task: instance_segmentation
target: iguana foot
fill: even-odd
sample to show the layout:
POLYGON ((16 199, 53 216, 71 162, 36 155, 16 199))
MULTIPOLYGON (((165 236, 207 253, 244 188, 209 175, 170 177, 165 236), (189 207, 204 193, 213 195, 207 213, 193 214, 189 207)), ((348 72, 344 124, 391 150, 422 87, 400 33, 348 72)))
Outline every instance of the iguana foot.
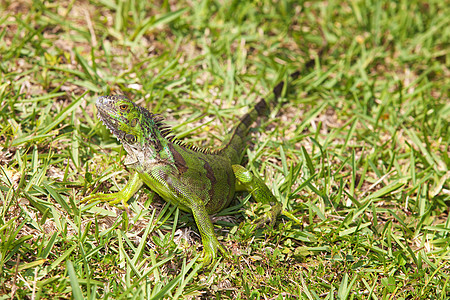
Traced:
POLYGON ((203 244, 203 247, 204 245, 202 261, 203 267, 207 267, 211 265, 215 260, 217 256, 218 252, 220 252, 223 257, 228 258, 229 258, 229 254, 228 253, 225 249, 218 241, 214 236, 214 242, 212 238, 207 245, 203 244))
POLYGON ((79 203, 93 203, 97 201, 104 202, 108 202, 112 206, 117 206, 118 203, 122 203, 123 207, 128 211, 128 206, 127 202, 137 191, 143 184, 142 178, 141 180, 139 175, 136 171, 121 191, 109 194, 97 193, 84 198, 79 203))
POLYGON ((117 206, 117 204, 121 202, 124 207, 124 208, 128 208, 127 199, 125 201, 125 199, 121 192, 115 192, 117 193, 112 193, 108 194, 100 193, 92 194, 89 196, 84 198, 79 202, 81 203, 90 204, 98 201, 103 202, 108 202, 109 205, 113 206, 117 206))
POLYGON ((261 210, 263 210, 263 212, 259 213, 259 217, 252 221, 251 224, 253 228, 254 229, 258 229, 266 226, 267 225, 272 228, 274 224, 275 224, 277 216, 279 216, 282 210, 282 206, 281 204, 277 202, 278 203, 264 204, 262 205, 261 210))

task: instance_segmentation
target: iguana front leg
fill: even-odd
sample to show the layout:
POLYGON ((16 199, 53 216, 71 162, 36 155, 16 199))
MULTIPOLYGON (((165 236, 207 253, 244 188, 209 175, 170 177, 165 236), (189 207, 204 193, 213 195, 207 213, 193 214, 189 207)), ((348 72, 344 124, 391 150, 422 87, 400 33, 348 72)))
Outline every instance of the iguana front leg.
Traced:
POLYGON ((106 202, 113 206, 121 202, 126 209, 128 206, 127 202, 139 189, 144 183, 140 177, 138 172, 134 172, 134 173, 129 180, 125 186, 118 192, 106 194, 100 193, 96 193, 84 198, 79 202, 84 203, 92 203, 97 201, 106 202))
MULTIPOLYGON (((82 199, 80 203, 92 203, 96 201, 106 202, 114 206, 121 202, 125 208, 128 206, 127 202, 145 182, 149 187, 157 190, 162 197, 175 205, 182 207, 187 207, 192 213, 201 235, 204 250, 203 257, 203 265, 208 266, 217 256, 219 250, 225 256, 227 256, 227 252, 219 242, 214 232, 214 228, 202 199, 192 193, 186 185, 179 181, 175 176, 171 176, 166 182, 160 182, 154 177, 148 174, 135 172, 122 190, 118 192, 109 194, 96 193, 82 199)), ((156 175, 159 171, 155 169, 156 175)))
POLYGON ((267 222, 271 227, 275 223, 277 216, 281 213, 282 209, 282 205, 277 200, 265 183, 251 172, 240 165, 232 165, 233 171, 236 178, 236 191, 246 191, 250 193, 256 201, 261 203, 266 204, 271 206, 270 210, 263 215, 254 221, 255 228, 261 228, 267 222))
POLYGON ((186 182, 179 178, 178 171, 171 166, 165 165, 153 167, 150 172, 140 174, 143 181, 148 186, 167 201, 177 206, 184 211, 190 212, 193 216, 201 236, 203 247, 203 265, 207 266, 211 264, 217 256, 219 251, 224 257, 228 256, 227 252, 219 242, 214 232, 214 228, 205 205, 204 200, 199 197, 186 182))
MULTIPOLYGON (((224 257, 228 256, 227 252, 219 242, 214 232, 213 224, 212 223, 204 205, 201 203, 194 206, 195 207, 191 207, 194 218, 201 235, 203 247, 203 262, 204 266, 210 265, 215 259, 219 250, 224 257)), ((196 201, 201 201, 201 199, 197 199, 196 201)))

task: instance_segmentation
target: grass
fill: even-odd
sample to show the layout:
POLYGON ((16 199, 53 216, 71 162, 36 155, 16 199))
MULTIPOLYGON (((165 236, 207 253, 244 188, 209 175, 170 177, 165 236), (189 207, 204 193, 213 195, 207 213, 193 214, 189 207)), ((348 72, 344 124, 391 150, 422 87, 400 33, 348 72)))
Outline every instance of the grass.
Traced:
POLYGON ((20 1, 0 2, 0 213, 0 299, 106 298, 291 299, 446 299, 450 295, 449 140, 450 103, 449 98, 449 7, 442 1, 296 1, 166 2, 96 0, 62 2, 20 1), (164 115, 178 137, 199 146, 216 148, 230 127, 260 97, 267 95, 278 81, 299 68, 300 78, 292 82, 284 95, 284 103, 254 129, 253 146, 246 152, 246 166, 265 180, 287 211, 303 221, 302 226, 281 216, 273 229, 251 232, 247 226, 258 208, 240 193, 230 208, 214 217, 219 240, 231 252, 231 260, 218 260, 210 270, 199 269, 201 245, 192 217, 170 206, 144 188, 132 199, 130 214, 107 205, 81 206, 79 200, 95 191, 117 191, 125 184, 128 174, 123 165, 124 149, 97 118, 94 103, 97 95, 123 93, 152 111, 164 115))

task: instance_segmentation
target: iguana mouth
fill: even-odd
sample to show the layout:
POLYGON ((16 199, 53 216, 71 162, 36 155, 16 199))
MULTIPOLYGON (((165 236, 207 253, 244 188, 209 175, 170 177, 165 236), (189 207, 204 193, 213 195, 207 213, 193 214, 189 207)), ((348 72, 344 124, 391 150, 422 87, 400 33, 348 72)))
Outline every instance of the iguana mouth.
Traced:
POLYGON ((105 126, 109 129, 112 134, 114 134, 119 141, 122 141, 125 134, 123 131, 118 129, 119 121, 116 119, 121 117, 117 113, 115 106, 113 105, 117 99, 122 98, 126 98, 122 96, 102 96, 97 98, 96 105, 98 112, 98 116, 105 126))

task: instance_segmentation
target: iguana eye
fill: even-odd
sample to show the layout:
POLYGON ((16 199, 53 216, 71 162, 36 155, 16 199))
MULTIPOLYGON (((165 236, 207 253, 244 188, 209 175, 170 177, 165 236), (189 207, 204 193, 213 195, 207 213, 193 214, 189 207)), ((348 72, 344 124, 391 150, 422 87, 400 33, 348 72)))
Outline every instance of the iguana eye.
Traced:
POLYGON ((122 104, 119 106, 120 110, 125 111, 128 109, 128 105, 126 104, 122 104))
POLYGON ((125 136, 125 140, 128 142, 126 143, 133 144, 136 142, 136 136, 135 136, 131 134, 126 134, 125 136))

